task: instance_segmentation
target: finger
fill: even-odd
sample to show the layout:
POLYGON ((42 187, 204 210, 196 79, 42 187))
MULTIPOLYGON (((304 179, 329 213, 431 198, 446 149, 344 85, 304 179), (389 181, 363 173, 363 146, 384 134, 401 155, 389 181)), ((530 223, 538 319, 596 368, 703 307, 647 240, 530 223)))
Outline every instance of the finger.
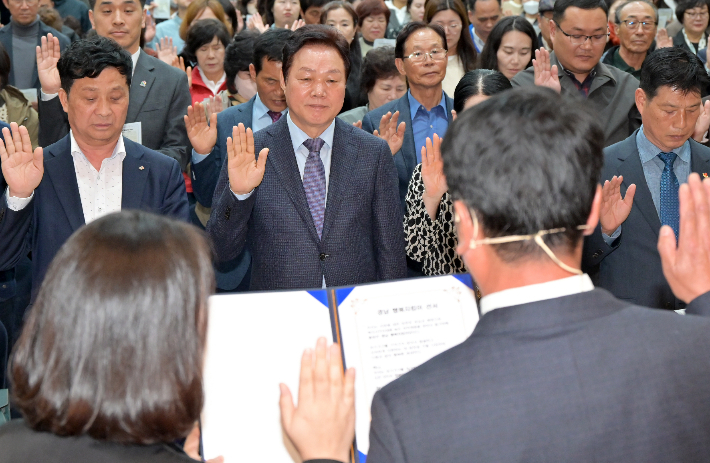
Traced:
POLYGON ((636 185, 635 184, 631 184, 627 189, 626 194, 623 201, 628 207, 632 207, 633 203, 633 199, 635 194, 636 189, 636 185))
POLYGON ((313 370, 314 352, 311 348, 305 350, 302 356, 300 373, 298 397, 298 403, 303 404, 312 402, 314 392, 313 389, 313 370))
POLYGON ((257 162, 257 167, 259 171, 263 173, 265 171, 265 167, 269 151, 269 148, 264 148, 260 151, 259 156, 257 162))
POLYGON ((695 222, 696 243, 700 247, 699 251, 705 254, 708 248, 704 245, 708 242, 708 231, 710 231, 710 206, 703 186, 700 177, 697 173, 690 173, 688 180, 688 184, 692 195, 695 208, 695 222))
POLYGON ((669 281, 673 280, 674 270, 676 266, 677 251, 675 234, 672 228, 667 225, 663 225, 660 230, 657 248, 659 252, 661 260, 663 273, 669 281))
POLYGON ((427 163, 431 165, 434 161, 434 158, 433 145, 432 141, 428 136, 425 141, 427 163))
POLYGON ((38 146, 34 151, 33 156, 33 163, 36 168, 41 171, 43 171, 43 148, 38 146))
POLYGON ((282 383, 279 385, 280 389, 280 396, 279 405, 281 413, 281 419, 282 425, 285 429, 289 429, 294 415, 295 407, 292 395, 290 390, 286 384, 282 383))
POLYGON ((246 131, 244 127, 243 123, 239 123, 237 127, 237 134, 239 143, 238 148, 239 148, 241 153, 245 153, 247 150, 247 148, 246 131))
MULTIPOLYGON (((7 165, 8 159, 9 161, 9 155, 6 149, 5 144, 1 138, 0 141, 0 165, 7 165)), ((9 130, 7 128, 3 128, 2 131, 4 139, 8 139, 10 136, 9 130)))
POLYGON ((216 131, 217 123, 217 113, 212 113, 210 116, 210 121, 209 121, 211 130, 212 129, 215 129, 216 131))
POLYGON ((226 144, 228 163, 228 167, 233 163, 235 158, 236 158, 236 152, 235 148, 234 137, 227 137, 226 144))
POLYGON ((374 135, 378 137, 380 136, 379 133, 379 132, 376 128, 373 132, 373 136, 374 135))
POLYGON ((440 148, 441 144, 441 138, 437 135, 439 134, 434 134, 433 145, 433 153, 436 161, 439 161, 441 158, 440 148))
POLYGON ((332 344, 329 348, 329 364, 330 388, 331 398, 338 400, 341 398, 343 390, 343 366, 342 364, 340 346, 337 344, 332 344))
POLYGON ((697 243, 696 228, 696 221, 695 204, 693 195, 688 184, 683 184, 679 189, 679 200, 680 218, 678 242, 679 253, 681 249, 686 251, 691 250, 695 251, 697 243))
POLYGON ((247 153, 252 154, 251 159, 254 159, 253 156, 255 153, 255 151, 253 133, 252 129, 250 127, 246 129, 246 141, 247 149, 246 147, 247 153))
POLYGON ((396 111, 393 115, 390 121, 391 126, 396 128, 397 126, 398 119, 400 114, 399 111, 396 111))
POLYGON ((421 149, 422 168, 424 171, 424 169, 429 167, 430 163, 427 157, 426 151, 426 147, 424 145, 421 149))
POLYGON ((399 125, 399 127, 397 129, 397 134, 398 136, 403 138, 406 127, 406 123, 405 122, 401 122, 399 125))
POLYGON ((342 396, 343 396, 343 401, 346 406, 350 408, 352 413, 355 413, 354 407, 355 397, 355 380, 356 374, 355 369, 351 367, 345 373, 342 396))
POLYGON ((452 109, 451 112, 453 122, 454 121, 458 120, 457 119, 457 113, 456 111, 452 109))
POLYGON ((317 397, 327 397, 329 393, 328 368, 327 355, 327 344, 325 338, 320 337, 317 342, 315 352, 315 362, 313 380, 314 380, 313 387, 314 395, 317 397))
POLYGON ((19 130, 18 124, 12 121, 11 127, 13 147, 15 152, 22 152, 22 143, 21 136, 19 130))
POLYGON ((32 153, 32 146, 30 137, 27 128, 24 126, 19 126, 19 133, 21 142, 22 152, 28 153, 32 153))
POLYGON ((558 69, 557 65, 553 65, 550 69, 550 74, 553 80, 558 81, 559 81, 558 69))

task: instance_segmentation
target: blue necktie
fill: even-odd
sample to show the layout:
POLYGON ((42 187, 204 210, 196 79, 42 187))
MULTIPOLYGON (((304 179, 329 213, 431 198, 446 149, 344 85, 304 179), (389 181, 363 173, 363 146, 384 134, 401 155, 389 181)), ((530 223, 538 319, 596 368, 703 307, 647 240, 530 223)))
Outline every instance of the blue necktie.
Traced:
POLYGON ((320 155, 320 151, 324 143, 319 137, 314 139, 308 139, 302 143, 309 151, 304 170, 303 183, 307 200, 314 224, 319 238, 321 238, 323 227, 326 202, 326 189, 325 170, 320 155))
POLYGON ((665 165, 661 175, 660 190, 660 219, 662 224, 671 226, 677 238, 679 230, 679 196, 678 198, 679 182, 673 170, 673 164, 677 156, 676 153, 670 152, 668 153, 662 152, 658 155, 665 165))

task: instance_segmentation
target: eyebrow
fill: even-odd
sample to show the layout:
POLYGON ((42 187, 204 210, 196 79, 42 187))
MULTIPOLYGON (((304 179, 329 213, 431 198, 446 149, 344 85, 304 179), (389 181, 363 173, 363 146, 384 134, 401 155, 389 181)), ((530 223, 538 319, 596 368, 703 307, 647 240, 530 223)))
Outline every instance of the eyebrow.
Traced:
MULTIPOLYGON (((299 68, 300 71, 313 72, 318 72, 317 70, 310 68, 304 67, 299 68)), ((323 72, 330 73, 340 73, 342 72, 338 69, 330 69, 332 70, 325 71, 323 72)))
MULTIPOLYGON (((585 33, 585 31, 581 28, 577 27, 573 27, 571 30, 573 31, 585 33)), ((603 31, 606 28, 602 27, 601 27, 594 29, 593 32, 603 31)))

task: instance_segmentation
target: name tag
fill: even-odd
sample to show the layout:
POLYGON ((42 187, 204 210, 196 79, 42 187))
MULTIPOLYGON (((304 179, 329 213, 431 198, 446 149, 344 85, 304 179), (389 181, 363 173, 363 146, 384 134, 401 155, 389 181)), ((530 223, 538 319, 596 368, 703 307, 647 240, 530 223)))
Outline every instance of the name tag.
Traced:
POLYGON ((141 122, 135 122, 133 123, 126 123, 123 127, 122 132, 123 136, 136 143, 142 144, 142 135, 141 122))

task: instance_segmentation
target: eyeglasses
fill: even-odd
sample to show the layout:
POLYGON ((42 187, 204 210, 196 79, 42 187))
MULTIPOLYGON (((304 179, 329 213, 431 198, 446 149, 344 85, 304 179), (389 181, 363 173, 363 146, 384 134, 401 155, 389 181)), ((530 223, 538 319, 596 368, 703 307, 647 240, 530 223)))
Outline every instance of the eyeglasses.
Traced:
POLYGON ((21 6, 23 3, 29 6, 33 6, 39 3, 39 0, 9 0, 9 4, 10 3, 17 6, 21 6))
POLYGON ((692 19, 702 19, 710 17, 710 13, 706 11, 698 13, 694 13, 687 11, 684 14, 688 17, 692 19))
POLYGON ((564 31, 556 21, 555 22, 557 27, 563 34, 569 38, 572 45, 581 45, 585 43, 588 38, 592 44, 596 45, 605 44, 609 35, 608 31, 606 34, 600 34, 588 36, 584 35, 569 34, 564 31))
POLYGON ((427 53, 428 52, 415 52, 403 58, 409 58, 412 62, 417 63, 425 62, 428 55, 433 61, 441 61, 447 59, 447 50, 442 48, 436 48, 427 53))
POLYGON ((641 22, 634 20, 622 20, 621 22, 625 24, 628 29, 633 30, 637 28, 639 24, 644 31, 651 31, 657 26, 658 22, 642 21, 641 22))

